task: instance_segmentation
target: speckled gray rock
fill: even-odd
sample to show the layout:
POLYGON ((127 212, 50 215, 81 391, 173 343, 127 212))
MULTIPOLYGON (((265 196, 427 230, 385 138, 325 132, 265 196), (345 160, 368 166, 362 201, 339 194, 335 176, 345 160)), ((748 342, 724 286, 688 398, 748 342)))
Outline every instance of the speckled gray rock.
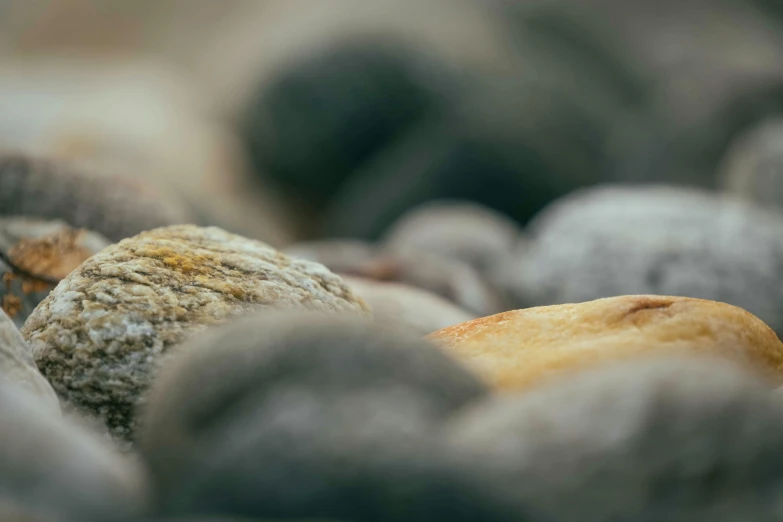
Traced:
POLYGON ((296 518, 317 517, 353 520, 433 520, 451 516, 463 502, 474 516, 467 491, 457 496, 459 482, 447 472, 448 464, 430 436, 434 425, 487 392, 477 378, 429 343, 414 336, 395 333, 367 322, 313 315, 268 315, 246 319, 209 331, 173 352, 171 361, 164 366, 149 396, 139 448, 151 467, 163 509, 173 514, 218 513, 265 518, 296 518))
POLYGON ((722 186, 725 190, 766 206, 779 207, 783 206, 783 120, 773 120, 751 128, 734 140, 724 156, 719 172, 719 178, 722 186))
POLYGON ((368 308, 338 277, 319 264, 293 259, 262 243, 246 239, 218 229, 182 225, 152 230, 113 245, 87 261, 60 283, 27 320, 22 330, 32 348, 36 364, 66 404, 102 420, 116 437, 130 439, 134 429, 134 410, 143 400, 143 393, 162 353, 207 326, 259 308, 298 308, 361 314, 368 314, 368 308))
POLYGON ((191 222, 191 216, 170 197, 164 195, 144 182, 119 176, 100 175, 75 170, 59 163, 16 155, 0 154, 0 215, 36 217, 46 219, 61 219, 73 227, 84 228, 98 232, 115 241, 134 235, 142 231, 168 225, 191 222))
POLYGON ((6 381, 14 383, 40 400, 43 407, 59 413, 59 402, 55 393, 50 384, 45 380, 36 367, 32 357, 31 351, 21 334, 8 316, 0 309, 0 379, 6 381))
POLYGON ((424 290, 404 284, 383 282, 347 276, 344 279, 349 286, 370 305, 376 322, 383 325, 396 326, 421 335, 425 335, 449 326, 462 323, 476 318, 476 316, 440 297, 424 290))
POLYGON ((90 231, 73 229, 61 220, 48 221, 22 217, 0 218, 0 273, 3 279, 0 287, 1 307, 9 315, 17 326, 21 327, 38 304, 45 298, 58 282, 85 260, 110 244, 106 238, 90 231))
POLYGON ((477 204, 453 201, 435 201, 416 208, 408 213, 399 220, 387 231, 384 242, 392 248, 407 248, 437 254, 447 258, 456 259, 468 264, 481 273, 491 272, 500 258, 509 255, 520 241, 521 229, 513 220, 495 211, 477 204))
POLYGON ((124 520, 143 511, 147 501, 146 478, 139 467, 115 454, 90 433, 55 416, 25 392, 0 379, 0 440, 0 519, 5 521, 32 520, 39 522, 94 522, 124 520))
POLYGON ((490 315, 507 309, 506 304, 497 292, 478 275, 475 270, 465 263, 423 251, 382 248, 360 241, 335 239, 295 244, 285 249, 289 254, 322 263, 337 273, 380 281, 404 283, 436 294, 479 316, 490 315))
POLYGON ((777 212, 766 211, 743 201, 699 191, 660 187, 633 188, 603 187, 575 194, 558 201, 540 215, 530 227, 533 244, 516 266, 515 272, 508 274, 508 283, 517 297, 519 306, 583 302, 618 295, 648 294, 686 296, 724 302, 743 308, 762 319, 779 333, 783 332, 783 220, 777 212))
POLYGON ((772 401, 767 383, 724 360, 672 357, 613 363, 553 382, 523 395, 492 399, 465 412, 447 427, 451 447, 472 464, 476 479, 495 494, 536 510, 559 522, 603 522, 609 520, 636 522, 731 522, 741 520, 772 522, 783 516, 783 459, 778 451, 783 438, 783 405, 772 401))

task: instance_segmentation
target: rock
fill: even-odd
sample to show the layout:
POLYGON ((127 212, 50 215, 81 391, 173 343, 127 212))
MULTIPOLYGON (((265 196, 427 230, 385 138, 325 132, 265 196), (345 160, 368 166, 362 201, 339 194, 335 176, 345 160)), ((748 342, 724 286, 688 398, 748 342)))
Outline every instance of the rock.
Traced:
POLYGON ((783 121, 773 120, 753 127, 735 139, 725 154, 723 161, 719 168, 719 178, 721 186, 729 192, 766 206, 780 208, 783 195, 783 121))
POLYGON ((726 522, 740 520, 771 522, 781 518, 780 494, 783 490, 783 463, 778 450, 783 438, 783 406, 772 401, 765 382, 725 360, 696 357, 664 357, 612 363, 563 378, 523 395, 492 398, 462 413, 445 428, 450 447, 470 463, 476 481, 496 496, 541 514, 541 519, 568 522, 595 522, 611 520, 642 522, 726 522))
POLYGON ((26 319, 35 308, 61 280, 88 258, 110 244, 108 240, 98 234, 82 229, 73 229, 60 220, 47 221, 20 217, 0 218, 0 272, 3 278, 3 285, 0 289, 2 300, 2 310, 12 318, 17 327, 21 327, 26 319))
POLYGON ((370 244, 359 241, 339 239, 299 243, 284 249, 289 254, 322 263, 336 273, 377 281, 401 283, 422 289, 444 298, 464 309, 476 314, 485 315, 507 309, 500 295, 484 281, 477 274, 471 267, 457 260, 450 259, 420 251, 378 248, 370 244))
POLYGON ((604 187, 586 191, 564 198, 543 212, 529 228, 533 242, 507 283, 518 307, 580 302, 618 295, 642 294, 677 295, 725 302, 745 309, 762 319, 779 332, 783 332, 783 283, 783 221, 777 213, 764 211, 744 202, 699 191, 661 187, 632 188, 604 187))
POLYGON ((475 516, 479 507, 471 503, 470 491, 461 492, 458 478, 448 473, 449 465, 429 436, 434 425, 486 393, 484 385, 452 359, 417 337, 395 333, 367 322, 311 314, 254 316, 208 331, 174 351, 153 386, 144 415, 140 449, 150 466, 158 488, 163 511, 173 515, 217 513, 258 518, 316 518, 356 520, 420 520, 447 519, 461 511, 475 516))
POLYGON ((22 330, 32 348, 37 365, 67 405, 102 420, 116 438, 131 440, 135 427, 134 410, 144 401, 143 394, 151 379, 160 355, 210 324, 221 323, 241 314, 260 308, 297 308, 360 314, 368 314, 367 305, 354 295, 341 279, 316 263, 293 259, 264 244, 233 235, 214 227, 206 228, 184 225, 152 230, 113 245, 87 261, 60 283, 27 320, 22 330))
POLYGON ((344 277, 346 283, 370 305, 375 319, 379 324, 388 325, 396 325, 421 335, 425 335, 445 327, 468 321, 476 317, 472 314, 456 306, 450 302, 431 293, 405 284, 389 283, 354 277, 344 277))
POLYGON ((55 393, 50 384, 45 380, 36 367, 29 348, 14 324, 6 314, 0 310, 0 380, 13 383, 39 399, 45 408, 60 413, 59 402, 55 393))
POLYGON ((491 273, 499 261, 510 254, 521 240, 521 230, 516 223, 504 215, 482 206, 470 203, 449 201, 436 201, 421 206, 409 212, 399 220, 387 231, 384 241, 390 248, 410 249, 437 254, 446 258, 459 260, 470 265, 481 274, 491 273))
POLYGON ((709 353, 729 358, 765 373, 772 379, 783 383, 783 344, 769 327, 756 317, 738 308, 725 304, 695 299, 658 296, 623 296, 578 304, 560 305, 513 311, 460 324, 431 334, 428 338, 471 367, 497 387, 505 389, 527 389, 560 373, 567 373, 610 360, 632 358, 653 353, 709 353))
POLYGON ((147 495, 145 477, 140 469, 103 446, 98 438, 52 414, 49 409, 23 391, 14 387, 6 380, 0 378, 0 437, 3 442, 0 452, 0 520, 32 520, 44 522, 80 522, 123 521, 146 510, 147 495))
POLYGON ((134 235, 142 231, 162 226, 189 222, 188 216, 160 193, 142 182, 118 176, 110 177, 75 170, 64 164, 17 155, 0 155, 0 215, 33 217, 50 220, 61 219, 72 227, 88 229, 102 234, 114 241, 134 235))
POLYGON ((305 199, 312 204, 321 205, 329 200, 343 182, 374 154, 386 147, 425 115, 437 109, 443 102, 427 84, 426 73, 436 68, 438 64, 427 64, 420 51, 409 49, 405 42, 390 42, 371 38, 357 41, 352 40, 312 50, 308 55, 285 64, 271 81, 262 86, 246 112, 245 139, 256 171, 272 179, 298 199, 305 199))

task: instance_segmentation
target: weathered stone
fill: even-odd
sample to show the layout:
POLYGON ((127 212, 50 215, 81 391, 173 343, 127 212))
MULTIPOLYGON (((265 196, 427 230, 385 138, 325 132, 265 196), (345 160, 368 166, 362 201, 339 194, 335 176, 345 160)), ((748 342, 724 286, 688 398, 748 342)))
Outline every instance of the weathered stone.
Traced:
POLYGON ((369 308, 338 277, 319 264, 293 259, 262 243, 246 239, 218 229, 182 225, 149 231, 111 246, 87 261, 65 279, 39 306, 23 326, 23 333, 31 344, 36 362, 65 403, 102 420, 116 438, 131 439, 135 426, 134 411, 144 400, 144 393, 162 353, 205 327, 259 308, 297 308, 366 314, 369 308))
POLYGON ((487 315, 507 309, 505 303, 498 293, 492 288, 468 265, 460 261, 421 251, 379 248, 365 242, 349 240, 328 240, 302 243, 285 248, 287 253, 321 263, 337 273, 384 282, 397 282, 420 288, 442 297, 477 315, 487 315))
POLYGON ((660 296, 621 296, 583 303, 538 307, 512 311, 459 324, 431 334, 428 338, 461 360, 499 388, 512 389, 526 389, 561 373, 580 371, 584 368, 610 360, 639 357, 652 353, 687 353, 704 352, 733 359, 769 376, 771 380, 783 383, 783 346, 773 330, 756 317, 741 309, 722 303, 689 298, 660 296))
POLYGON ((149 185, 138 180, 74 170, 63 164, 16 155, 0 155, 0 215, 34 217, 46 219, 61 219, 71 226, 95 231, 104 235, 111 240, 116 241, 156 227, 189 222, 190 218, 186 212, 149 185))
POLYGON ((544 521, 593 522, 620 520, 638 522, 732 522, 742 520, 774 522, 783 514, 783 461, 779 449, 783 439, 783 404, 772 399, 766 382, 725 360, 696 357, 645 358, 613 363, 564 377, 519 396, 500 396, 479 404, 454 419, 444 430, 454 451, 463 456, 477 483, 497 497, 516 504, 519 511, 534 509, 544 521))
POLYGON ((487 393, 484 385, 452 359, 416 336, 400 334, 368 322, 313 314, 277 314, 253 316, 209 331, 174 350, 152 388, 142 424, 140 448, 152 470, 165 512, 177 515, 219 513, 258 518, 300 518, 317 517, 356 520, 471 520, 468 515, 477 515, 468 490, 463 492, 431 435, 436 424, 487 393), (462 508, 464 516, 453 518, 462 508))
POLYGON ((80 522, 124 521, 146 510, 147 493, 145 477, 140 467, 116 454, 97 437, 79 427, 56 416, 25 392, 14 387, 4 379, 0 379, 0 438, 3 442, 0 448, 0 519, 5 521, 80 522))
POLYGON ((724 302, 740 307, 759 317, 779 333, 783 332, 783 218, 776 212, 762 210, 750 203, 701 191, 661 187, 630 188, 624 187, 602 187, 575 194, 554 203, 537 218, 530 228, 532 245, 518 261, 515 271, 508 273, 507 285, 516 296, 516 307, 582 302, 611 296, 642 294, 686 296, 724 302))
POLYGON ((88 258, 110 244, 108 240, 97 234, 84 230, 73 229, 60 220, 47 221, 27 218, 0 218, 0 273, 3 279, 0 291, 2 310, 12 318, 19 328, 35 308, 61 280, 88 258))
POLYGON ((376 322, 383 325, 396 326, 424 335, 446 327, 474 319, 474 315, 448 301, 422 289, 403 284, 391 283, 346 276, 344 279, 349 286, 370 305, 376 322))

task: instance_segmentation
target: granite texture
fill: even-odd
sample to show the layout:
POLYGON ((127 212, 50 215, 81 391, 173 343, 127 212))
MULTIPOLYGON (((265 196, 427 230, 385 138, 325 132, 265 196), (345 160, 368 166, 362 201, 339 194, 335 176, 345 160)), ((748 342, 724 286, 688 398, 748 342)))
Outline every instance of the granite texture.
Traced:
POLYGON ((143 401, 143 393, 150 381, 160 355, 206 327, 259 308, 297 308, 367 315, 369 309, 339 278, 321 265, 291 258, 262 243, 246 239, 218 229, 182 225, 152 230, 113 245, 87 261, 60 283, 27 320, 22 330, 31 345, 36 363, 65 403, 102 420, 114 436, 121 439, 131 439, 135 426, 134 411, 143 401))

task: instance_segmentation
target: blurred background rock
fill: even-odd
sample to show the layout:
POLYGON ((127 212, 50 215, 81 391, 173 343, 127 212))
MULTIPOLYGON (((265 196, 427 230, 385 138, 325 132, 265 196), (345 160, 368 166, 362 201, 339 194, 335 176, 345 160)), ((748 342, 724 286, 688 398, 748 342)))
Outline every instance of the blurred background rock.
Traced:
MULTIPOLYGON (((213 224, 281 247, 314 240, 358 240, 383 249, 390 234, 428 204, 440 201, 484 207, 519 225, 519 237, 504 239, 526 257, 525 225, 550 203, 574 191, 601 184, 680 184, 731 194, 774 209, 783 190, 783 61, 783 12, 773 0, 550 0, 546 1, 480 0, 169 0, 59 0, 55 2, 0 1, 0 148, 82 165, 98 172, 141 178, 184 202, 198 224, 213 224)), ((475 256, 482 259, 481 278, 498 291, 525 266, 486 246, 481 226, 470 232, 454 218, 454 235, 441 231, 435 254, 459 250, 475 235, 475 256)), ((341 266, 361 264, 359 259, 341 259, 341 266)), ((545 304, 524 296, 525 304, 545 304)))

